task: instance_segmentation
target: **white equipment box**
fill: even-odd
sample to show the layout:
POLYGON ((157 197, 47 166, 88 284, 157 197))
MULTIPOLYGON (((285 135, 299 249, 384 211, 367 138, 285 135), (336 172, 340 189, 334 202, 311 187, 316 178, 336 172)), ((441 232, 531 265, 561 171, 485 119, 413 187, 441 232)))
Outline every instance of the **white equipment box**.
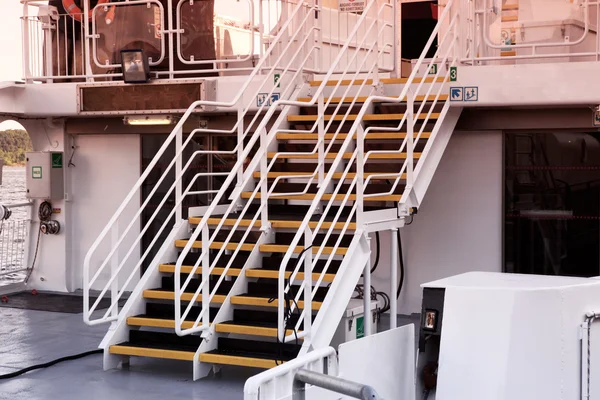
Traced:
POLYGON ((63 156, 63 152, 28 152, 26 155, 26 198, 31 199, 56 200, 64 199, 64 183, 63 156))
MULTIPOLYGON (((336 348, 341 344, 364 337, 364 317, 363 299, 351 299, 342 318, 331 343, 332 347, 336 348)), ((378 302, 373 300, 370 306, 371 307, 372 329, 371 333, 373 334, 377 333, 378 318, 377 311, 378 302)))

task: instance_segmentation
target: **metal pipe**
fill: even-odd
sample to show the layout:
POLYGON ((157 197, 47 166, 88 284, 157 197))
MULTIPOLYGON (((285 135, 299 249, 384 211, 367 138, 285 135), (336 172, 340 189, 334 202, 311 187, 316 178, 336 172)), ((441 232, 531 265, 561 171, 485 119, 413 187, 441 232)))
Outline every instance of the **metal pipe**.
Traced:
POLYGON ((589 400, 590 396, 591 370, 591 327, 594 322, 600 319, 600 313, 588 312, 586 315, 585 321, 582 325, 582 329, 587 331, 586 337, 587 341, 584 346, 584 337, 582 334, 580 343, 581 351, 581 357, 582 363, 580 371, 581 383, 581 400, 589 400))
POLYGON ((312 385, 354 398, 365 400, 378 400, 380 398, 375 389, 370 386, 346 380, 333 376, 327 375, 304 369, 299 369, 294 376, 292 400, 306 400, 306 384, 312 385))

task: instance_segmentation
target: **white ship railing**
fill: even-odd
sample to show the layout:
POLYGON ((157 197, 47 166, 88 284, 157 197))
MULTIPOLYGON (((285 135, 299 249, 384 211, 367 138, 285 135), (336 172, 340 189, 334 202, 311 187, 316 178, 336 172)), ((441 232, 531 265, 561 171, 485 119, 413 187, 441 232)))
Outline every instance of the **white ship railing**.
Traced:
MULTIPOLYGON (((372 95, 377 89, 380 75, 385 71, 381 64, 387 48, 393 48, 393 43, 387 41, 385 31, 394 27, 395 5, 386 1, 368 1, 362 14, 348 35, 344 44, 310 102, 294 101, 283 99, 275 102, 275 107, 270 108, 258 126, 253 141, 260 137, 260 147, 244 173, 244 179, 239 188, 251 188, 252 192, 244 199, 240 189, 225 212, 216 217, 219 221, 210 233, 208 227, 208 220, 215 217, 215 208, 242 167, 241 160, 247 156, 254 143, 247 144, 246 149, 198 225, 177 260, 175 271, 175 329, 179 336, 211 330, 208 318, 210 305, 229 269, 243 248, 246 253, 258 245, 248 241, 249 233, 258 224, 264 233, 270 230, 268 203, 269 198, 277 198, 291 193, 276 193, 275 188, 284 176, 269 182, 269 173, 277 160, 284 155, 315 156, 318 166, 312 174, 286 176, 293 178, 304 178, 308 181, 304 191, 292 195, 306 194, 311 183, 320 183, 324 189, 332 178, 323 180, 325 160, 335 152, 332 147, 334 139, 325 147, 325 132, 333 131, 333 123, 338 121, 340 125, 333 134, 338 136, 344 123, 351 120, 350 116, 352 107, 359 102, 359 93, 366 88, 372 95), (268 150, 276 135, 281 132, 318 133, 319 139, 313 150, 307 153, 278 153, 270 158, 268 150), (311 129, 304 131, 285 129, 282 125, 290 107, 310 106, 318 103, 318 117, 311 129), (182 284, 181 275, 183 263, 198 239, 202 242, 202 250, 182 284), (214 286, 209 280, 226 249, 233 252, 214 286), (192 326, 186 329, 182 327, 194 304, 202 301, 202 309, 192 326), (232 213, 236 208, 240 210, 225 240, 217 240, 218 235, 232 213), (346 67, 329 93, 325 102, 324 91, 343 61, 347 60, 346 67), (187 287, 195 275, 201 271, 203 280, 191 297, 185 297, 187 287), (361 52, 370 36, 376 39, 368 46, 365 57, 361 52), (351 69, 367 71, 367 79, 362 79, 359 72, 352 72, 351 69), (250 211, 255 200, 261 200, 257 210, 250 211), (359 86, 341 85, 343 80, 349 80, 359 86), (210 253, 211 248, 220 250, 213 258, 210 253), (282 114, 275 115, 277 108, 283 106, 282 114), (358 56, 361 60, 356 68, 352 68, 358 56), (260 172, 259 180, 254 180, 254 172, 260 172), (348 111, 340 111, 343 105, 348 105, 348 111), (235 233, 241 234, 241 238, 233 239, 235 233), (181 306, 182 301, 190 302, 187 306, 181 306), (244 219, 251 220, 246 224, 241 224, 244 219), (352 45, 359 37, 357 47, 352 45), (334 108, 333 112, 325 112, 329 108, 334 108), (329 120, 325 121, 327 113, 329 120)), ((305 315, 311 316, 312 282, 312 266, 307 266, 304 282, 307 292, 305 304, 305 315)), ((295 250, 300 236, 309 231, 305 220, 284 260, 285 264, 295 250)), ((307 343, 312 319, 308 317, 298 322, 304 324, 302 336, 307 343)), ((313 235, 321 229, 322 220, 318 228, 308 235, 303 248, 311 248, 313 235)), ((283 303, 281 294, 279 300, 280 315, 283 315, 283 303)), ((313 289, 316 291, 325 274, 326 269, 313 289)), ((298 271, 298 266, 289 281, 294 282, 298 271)), ((340 234, 342 238, 348 227, 349 221, 340 234)), ((311 217, 314 210, 313 206, 307 216, 311 217)), ((345 149, 351 140, 345 140, 345 149)), ((339 156, 336 161, 339 166, 339 156)), ((313 205, 319 202, 315 199, 313 205)))
POLYGON ((0 285, 19 283, 25 281, 29 264, 30 237, 32 222, 31 215, 32 203, 23 203, 8 205, 4 205, 11 213, 10 217, 0 220, 0 285))
MULTIPOLYGON (((182 44, 192 41, 194 32, 186 28, 186 20, 193 18, 191 8, 201 3, 188 0, 131 0, 101 4, 92 9, 91 22, 86 24, 74 23, 70 15, 58 13, 57 9, 40 0, 21 0, 23 7, 22 25, 23 37, 23 77, 28 82, 104 81, 122 79, 120 68, 119 49, 102 43, 111 40, 119 41, 125 36, 121 30, 118 37, 110 39, 111 33, 117 32, 118 18, 129 8, 141 13, 148 7, 154 10, 157 23, 148 28, 155 34, 141 33, 133 34, 136 24, 129 24, 129 35, 145 42, 153 52, 150 56, 151 77, 171 79, 223 74, 250 74, 263 56, 268 59, 262 63, 261 73, 266 73, 284 53, 284 48, 290 55, 300 46, 298 42, 288 46, 294 31, 298 32, 301 22, 297 17, 289 21, 297 2, 293 0, 247 0, 233 2, 231 6, 248 11, 240 21, 215 15, 214 24, 215 58, 201 59, 187 52, 182 44), (267 50, 273 42, 276 46, 267 50), (108 26, 106 20, 112 20, 108 26)), ((307 35, 314 28, 319 29, 319 34, 314 38, 319 49, 318 56, 314 55, 307 60, 305 71, 325 74, 345 41, 345 34, 356 22, 358 15, 354 13, 342 13, 333 8, 320 7, 310 20, 301 25, 307 35)), ((390 29, 385 32, 393 46, 386 50, 384 64, 380 67, 391 73, 395 68, 395 50, 394 31, 390 29)), ((89 13, 88 3, 84 2, 83 13, 79 15, 80 19, 89 13)), ((368 47, 368 41, 361 50, 364 56, 368 47)))
MULTIPOLYGON (((271 106, 266 102, 260 106, 256 113, 248 114, 259 93, 267 93, 268 99, 277 91, 284 98, 289 98, 302 83, 302 73, 309 64, 310 57, 320 49, 315 38, 320 28, 309 23, 320 8, 311 1, 299 1, 290 14, 290 18, 282 25, 278 35, 273 41, 232 102, 198 101, 192 104, 157 153, 86 255, 83 268, 84 312, 84 321, 91 325, 114 321, 118 318, 119 308, 118 302, 125 292, 131 289, 136 277, 140 276, 142 263, 149 260, 150 251, 163 232, 168 232, 183 219, 182 201, 188 196, 211 193, 216 195, 194 235, 194 239, 207 224, 207 218, 214 214, 221 201, 234 189, 241 187, 246 159, 262 134, 252 134, 265 130, 265 122, 261 120, 264 110, 269 117, 278 112, 277 122, 285 120, 287 110, 279 107, 277 103, 271 106), (237 122, 231 130, 196 129, 184 138, 183 125, 199 106, 227 107, 238 114, 237 122), (202 155, 226 154, 238 158, 230 173, 203 173, 192 175, 190 184, 184 189, 183 178, 195 158, 202 155), (231 151, 198 150, 194 152, 185 163, 183 153, 196 134, 205 132, 237 134, 237 146, 231 151), (159 187, 175 171, 174 180, 151 216, 144 224, 140 224, 140 217, 159 187), (161 211, 167 211, 168 215, 146 249, 138 260, 137 251, 143 237, 161 211), (227 175, 227 179, 218 191, 194 191, 193 186, 198 178, 227 175), (157 181, 148 179, 169 146, 175 144, 175 155, 157 181), (152 189, 144 202, 137 209, 133 218, 125 218, 124 211, 138 200, 141 187, 147 183, 152 183, 152 189), (104 314, 92 319, 92 314, 97 308, 100 300, 110 294, 111 306, 104 314), (272 67, 268 69, 258 87, 249 85, 263 72, 270 56, 274 58, 272 67), (275 52, 284 35, 290 35, 278 57, 275 52), (90 304, 90 292, 94 288, 100 292, 95 302, 90 304), (280 88, 272 81, 276 71, 281 73, 280 88), (169 197, 174 194, 176 203, 172 206, 167 204, 169 197), (101 283, 101 276, 108 276, 108 281, 101 283), (295 30, 289 33, 294 25, 295 30)), ((181 262, 177 261, 176 290, 179 285, 181 262)), ((229 214, 235 205, 234 200, 223 218, 229 214)), ((158 265, 152 264, 146 274, 158 265)), ((216 235, 223 223, 215 231, 216 235)), ((186 246, 185 255, 190 250, 186 246)))

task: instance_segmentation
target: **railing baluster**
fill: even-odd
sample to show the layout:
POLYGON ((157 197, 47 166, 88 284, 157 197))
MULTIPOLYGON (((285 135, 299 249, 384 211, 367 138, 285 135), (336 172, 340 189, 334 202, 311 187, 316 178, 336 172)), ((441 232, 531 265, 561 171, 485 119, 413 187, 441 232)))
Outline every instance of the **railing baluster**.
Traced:
MULTIPOLYGON (((313 253, 312 249, 313 243, 313 233, 308 226, 304 234, 305 238, 304 245, 304 249, 309 249, 305 251, 304 257, 304 311, 303 309, 304 317, 304 322, 303 331, 308 333, 304 336, 306 344, 310 339, 310 335, 312 323, 312 308, 313 310, 312 302, 313 298, 312 293, 312 289, 313 253)), ((315 231, 315 235, 319 233, 315 231)))
POLYGON ((205 224, 202 230, 202 252, 204 256, 202 260, 202 314, 203 312, 202 324, 204 327, 208 327, 210 322, 210 259, 210 237, 208 224, 205 224))

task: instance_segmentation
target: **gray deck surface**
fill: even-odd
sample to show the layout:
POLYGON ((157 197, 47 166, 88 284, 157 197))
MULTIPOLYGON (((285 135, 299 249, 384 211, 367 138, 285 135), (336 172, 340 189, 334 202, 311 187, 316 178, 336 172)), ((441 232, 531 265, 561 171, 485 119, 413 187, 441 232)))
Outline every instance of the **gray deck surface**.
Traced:
MULTIPOLYGON (((243 398, 243 387, 246 379, 260 371, 234 368, 223 369, 220 375, 193 382, 191 362, 137 358, 132 358, 129 370, 102 371, 102 356, 99 354, 30 372, 13 379, 0 381, 0 400, 97 400, 139 399, 148 400, 170 400, 187 399, 226 400, 243 398)), ((107 329, 106 325, 90 327, 83 322, 81 314, 68 314, 5 308, 0 308, 0 374, 5 374, 36 364, 44 363, 65 356, 96 349, 107 329)))
MULTIPOLYGON (((102 370, 102 355, 98 354, 76 360, 63 362, 45 369, 36 370, 12 379, 0 381, 0 400, 123 400, 173 400, 186 399, 219 400, 242 399, 245 380, 261 370, 230 367, 224 368, 220 374, 196 382, 192 381, 192 367, 190 362, 158 359, 132 358, 130 368, 106 371, 102 370)), ((96 349, 109 326, 104 325, 89 327, 83 322, 81 314, 69 314, 6 308, 0 308, 0 374, 10 373, 29 366, 47 362, 62 357, 96 349)), ((418 317, 399 317, 399 325, 418 322, 418 317)), ((389 324, 385 314, 381 321, 385 330, 389 324)))

